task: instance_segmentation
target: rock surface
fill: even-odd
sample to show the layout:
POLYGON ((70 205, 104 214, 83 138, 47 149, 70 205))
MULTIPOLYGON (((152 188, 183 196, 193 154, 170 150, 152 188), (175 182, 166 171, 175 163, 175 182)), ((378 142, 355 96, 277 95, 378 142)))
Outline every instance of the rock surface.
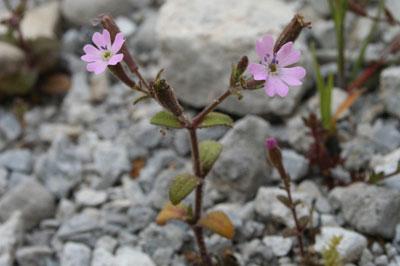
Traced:
POLYGON ((271 180, 270 173, 270 168, 266 162, 264 143, 265 138, 268 136, 269 125, 261 119, 254 116, 247 116, 237 122, 233 128, 222 138, 221 143, 223 146, 223 150, 219 158, 215 164, 209 175, 209 179, 217 189, 231 198, 236 198, 243 199, 253 197, 261 185, 266 184, 271 180))
POLYGON ((359 231, 369 234, 379 236, 390 239, 394 237, 396 226, 400 221, 400 212, 397 211, 400 209, 400 192, 388 189, 362 183, 356 183, 352 185, 344 188, 336 188, 330 192, 330 199, 340 206, 344 219, 354 228, 359 231))
MULTIPOLYGON (((278 34, 280 29, 288 23, 294 14, 294 5, 272 0, 261 1, 253 0, 244 1, 236 0, 215 1, 211 0, 196 0, 192 1, 178 0, 170 0, 161 9, 157 27, 162 53, 162 65, 166 70, 166 77, 174 87, 179 97, 185 102, 197 107, 204 106, 225 90, 228 84, 231 65, 239 60, 241 55, 249 55, 252 60, 256 60, 254 53, 255 40, 262 37, 265 33, 278 34), (208 14, 214 14, 211 20, 208 14)), ((273 113, 283 115, 287 115, 291 113, 300 97, 304 93, 304 89, 294 88, 286 98, 282 99, 275 98, 269 99, 267 105, 264 91, 243 92, 244 97, 240 102, 233 96, 221 105, 221 109, 233 113, 242 115, 250 113, 255 114, 273 113)))
POLYGON ((33 179, 28 179, 23 181, 15 187, 7 192, 0 200, 0 217, 3 221, 12 216, 15 211, 20 211, 22 219, 24 220, 24 226, 29 229, 39 224, 42 220, 53 216, 55 212, 55 203, 53 195, 44 188, 40 183, 33 179))
POLYGON ((338 244, 337 250, 341 256, 344 262, 353 262, 357 261, 360 257, 363 251, 367 246, 367 239, 362 235, 353 231, 347 230, 343 228, 337 227, 323 227, 320 234, 316 236, 315 250, 318 252, 322 252, 329 244, 331 240, 334 236, 341 236, 342 238, 339 245, 338 244))

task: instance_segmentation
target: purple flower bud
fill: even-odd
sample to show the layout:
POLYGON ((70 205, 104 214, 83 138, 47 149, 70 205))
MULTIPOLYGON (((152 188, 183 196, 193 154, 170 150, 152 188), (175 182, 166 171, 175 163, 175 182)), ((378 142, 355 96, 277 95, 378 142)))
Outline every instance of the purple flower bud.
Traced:
POLYGON ((269 150, 270 150, 274 149, 278 147, 278 143, 276 139, 273 137, 269 137, 271 138, 267 138, 265 141, 265 147, 269 150))

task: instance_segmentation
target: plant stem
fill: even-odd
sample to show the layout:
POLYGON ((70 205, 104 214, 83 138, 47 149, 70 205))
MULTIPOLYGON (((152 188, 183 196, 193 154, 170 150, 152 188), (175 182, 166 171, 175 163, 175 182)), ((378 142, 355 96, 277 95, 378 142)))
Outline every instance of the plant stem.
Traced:
POLYGON ((294 204, 290 188, 290 178, 287 174, 282 163, 277 168, 278 171, 284 184, 284 188, 287 194, 287 195, 289 202, 290 208, 295 224, 297 232, 297 238, 299 245, 300 250, 300 254, 304 261, 306 259, 306 255, 304 250, 303 239, 303 229, 300 224, 299 221, 296 210, 296 205, 294 204))
POLYGON ((193 121, 193 125, 196 127, 202 122, 206 115, 213 111, 216 107, 228 97, 232 94, 231 88, 229 88, 221 95, 216 99, 208 106, 202 110, 199 114, 194 117, 193 121))
MULTIPOLYGON (((201 217, 202 211, 203 189, 203 182, 201 182, 196 186, 195 197, 195 204, 194 215, 192 223, 194 224, 192 228, 194 232, 197 244, 198 245, 203 265, 206 266, 212 266, 211 259, 208 253, 204 240, 203 230, 200 226, 196 225, 201 217)), ((204 179, 201 168, 201 164, 199 150, 199 145, 197 136, 196 127, 194 127, 192 123, 188 128, 189 133, 190 137, 192 156, 193 170, 196 176, 202 179, 204 179)))

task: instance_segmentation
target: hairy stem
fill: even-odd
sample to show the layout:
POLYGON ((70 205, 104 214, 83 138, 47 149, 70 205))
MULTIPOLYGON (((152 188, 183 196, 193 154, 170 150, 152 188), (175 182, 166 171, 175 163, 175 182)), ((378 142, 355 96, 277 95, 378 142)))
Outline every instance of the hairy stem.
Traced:
POLYGON ((303 261, 306 257, 306 255, 304 250, 303 237, 303 230, 302 226, 301 226, 297 215, 296 206, 294 203, 291 192, 290 185, 290 178, 287 174, 282 164, 277 168, 277 169, 283 181, 285 191, 286 191, 289 202, 290 208, 295 224, 295 225, 297 232, 297 238, 299 245, 300 250, 300 254, 303 259, 303 261))
MULTIPOLYGON (((201 182, 196 186, 195 197, 195 204, 193 222, 194 226, 192 227, 194 232, 197 244, 198 245, 203 265, 206 266, 213 266, 205 244, 204 239, 203 231, 201 227, 196 225, 201 217, 202 213, 203 189, 203 182, 201 182)), ((196 127, 193 127, 193 123, 188 129, 190 137, 192 156, 193 170, 196 176, 202 179, 204 179, 201 168, 201 164, 199 150, 199 145, 197 136, 196 127)))
POLYGON ((193 125, 196 127, 202 122, 206 115, 213 111, 214 109, 228 97, 232 94, 231 89, 230 87, 228 90, 227 90, 210 104, 210 105, 203 109, 193 120, 193 125))

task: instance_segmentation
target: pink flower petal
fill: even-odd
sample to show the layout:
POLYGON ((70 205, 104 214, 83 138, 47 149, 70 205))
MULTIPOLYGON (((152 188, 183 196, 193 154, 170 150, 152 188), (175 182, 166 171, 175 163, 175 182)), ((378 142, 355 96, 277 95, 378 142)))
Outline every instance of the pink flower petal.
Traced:
POLYGON ((94 46, 90 44, 86 44, 88 45, 85 45, 83 49, 86 54, 95 55, 99 55, 100 53, 100 51, 94 46))
POLYGON ((111 38, 110 34, 108 30, 104 29, 102 34, 103 38, 104 41, 107 48, 107 50, 111 50, 111 38))
POLYGON ((263 65, 255 63, 250 63, 248 67, 248 71, 253 75, 254 80, 266 80, 268 75, 267 70, 266 72, 266 67, 263 65))
POLYGON ((123 59, 123 54, 116 54, 115 56, 114 54, 108 62, 109 65, 115 65, 122 61, 123 59))
POLYGON ((94 72, 95 74, 99 74, 105 71, 107 67, 107 62, 103 61, 98 61, 90 63, 87 66, 87 70, 90 72, 94 72))
POLYGON ((81 56, 81 60, 85 61, 86 62, 93 62, 97 61, 102 60, 100 56, 98 55, 88 54, 84 54, 86 55, 81 56))
POLYGON ((277 76, 270 75, 265 85, 264 89, 265 89, 268 96, 272 97, 276 94, 277 94, 282 97, 283 97, 287 96, 289 88, 288 87, 281 79, 277 76))
POLYGON ((118 33, 115 37, 114 43, 112 45, 111 50, 114 54, 118 53, 124 43, 125 42, 124 37, 122 33, 118 33))
POLYGON ((292 42, 288 42, 281 47, 277 53, 276 57, 279 66, 283 67, 294 64, 300 60, 300 52, 298 51, 293 48, 293 44, 292 42))
POLYGON ((98 32, 95 32, 93 35, 92 40, 94 44, 99 48, 97 49, 101 49, 107 46, 107 43, 103 36, 104 35, 98 32))
POLYGON ((272 36, 271 35, 267 35, 257 41, 256 44, 256 52, 259 58, 262 62, 268 62, 268 60, 265 60, 266 56, 269 55, 269 58, 272 58, 273 54, 273 50, 274 40, 272 36))
POLYGON ((286 83, 291 86, 298 86, 302 84, 302 82, 301 80, 305 77, 306 71, 303 67, 296 66, 298 67, 284 68, 280 68, 279 71, 279 77, 286 83))

